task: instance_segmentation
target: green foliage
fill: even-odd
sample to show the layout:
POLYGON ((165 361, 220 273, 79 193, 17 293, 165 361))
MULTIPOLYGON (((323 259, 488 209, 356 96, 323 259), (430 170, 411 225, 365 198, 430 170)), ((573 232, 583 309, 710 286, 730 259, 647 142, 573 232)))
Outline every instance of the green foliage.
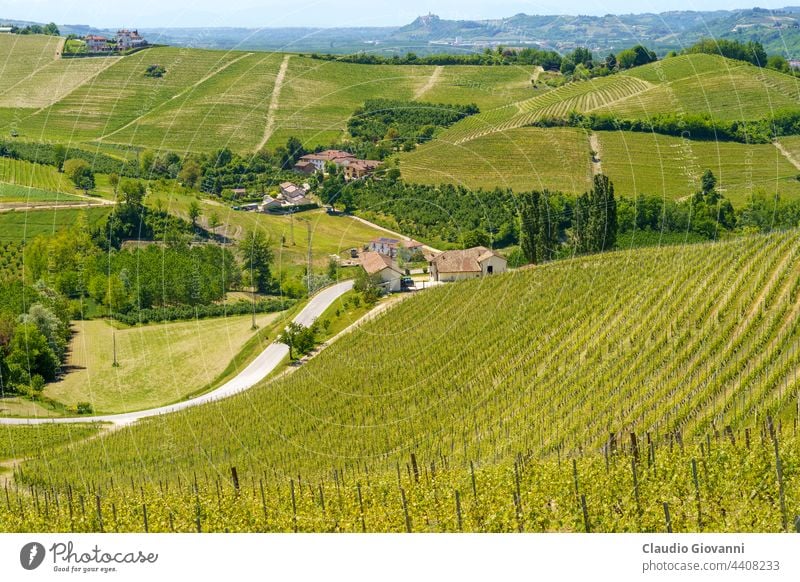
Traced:
POLYGON ((616 60, 618 68, 622 70, 640 66, 656 61, 657 59, 655 52, 646 48, 641 45, 637 45, 631 48, 623 50, 616 55, 616 60))
POLYGON ((239 246, 244 271, 249 275, 251 285, 261 292, 272 290, 273 282, 271 274, 271 266, 274 256, 267 237, 262 230, 254 229, 244 234, 239 246))
POLYGON ((712 39, 704 38, 684 50, 685 54, 699 53, 712 54, 717 54, 729 58, 747 62, 760 67, 767 66, 768 62, 767 54, 760 42, 754 41, 749 41, 745 43, 738 40, 718 39, 712 39))
POLYGON ((520 249, 527 262, 537 264, 550 260, 555 256, 558 244, 558 228, 559 220, 551 207, 550 202, 551 193, 545 190, 541 192, 536 191, 520 195, 520 249))
POLYGON ((792 109, 781 109, 774 112, 770 117, 761 119, 724 121, 713 117, 705 112, 697 115, 687 114, 656 114, 646 119, 625 119, 614 114, 594 113, 584 114, 572 111, 566 118, 544 117, 532 123, 533 127, 579 127, 599 131, 626 131, 656 133, 698 140, 721 141, 734 141, 743 143, 760 144, 771 143, 776 137, 800 134, 800 111, 792 109))
POLYGON ((144 75, 145 77, 154 78, 160 78, 164 76, 166 72, 166 68, 164 66, 157 64, 150 64, 146 69, 144 75))
POLYGON ((311 326, 307 326, 294 322, 289 323, 282 333, 278 336, 277 341, 288 346, 290 360, 295 360, 298 355, 305 355, 311 352, 317 344, 317 336, 319 332, 319 325, 316 320, 311 326))
POLYGON ((63 164, 63 171, 76 187, 87 192, 91 190, 95 187, 95 181, 94 174, 88 162, 82 159, 67 159, 63 164))
POLYGON ((227 316, 244 315, 254 313, 275 313, 289 308, 295 304, 295 300, 291 298, 268 298, 259 300, 254 303, 250 301, 238 301, 233 303, 223 304, 216 303, 203 305, 177 305, 140 309, 133 309, 125 313, 113 313, 113 319, 128 325, 155 323, 212 318, 227 316))
POLYGON ((390 148, 398 148, 405 145, 412 149, 415 144, 430 140, 436 128, 447 127, 471 115, 477 114, 479 110, 476 105, 454 105, 384 99, 372 99, 366 101, 363 106, 356 110, 347 123, 347 128, 352 137, 374 143, 384 139, 390 148))

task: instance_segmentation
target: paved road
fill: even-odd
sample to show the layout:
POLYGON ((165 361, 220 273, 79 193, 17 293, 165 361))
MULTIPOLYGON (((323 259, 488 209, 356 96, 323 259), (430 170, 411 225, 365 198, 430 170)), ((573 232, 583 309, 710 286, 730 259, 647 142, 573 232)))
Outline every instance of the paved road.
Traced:
MULTIPOLYGON (((250 364, 235 377, 215 390, 192 399, 161 407, 128 413, 98 416, 87 416, 63 418, 22 418, 0 417, 0 425, 12 425, 64 423, 109 422, 120 425, 129 424, 143 418, 174 412, 230 396, 249 389, 262 380, 279 365, 288 353, 288 346, 273 342, 250 364)), ((318 317, 338 298, 353 287, 353 280, 348 280, 328 287, 314 296, 298 315, 293 319, 296 322, 308 327, 318 317)))

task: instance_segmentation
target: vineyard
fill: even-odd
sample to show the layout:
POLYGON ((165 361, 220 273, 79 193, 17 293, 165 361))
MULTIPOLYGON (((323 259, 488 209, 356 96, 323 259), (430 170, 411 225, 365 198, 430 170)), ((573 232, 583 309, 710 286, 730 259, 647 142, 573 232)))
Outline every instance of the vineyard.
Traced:
POLYGON ((778 531, 788 529, 800 510, 800 448, 797 441, 800 289, 800 243, 793 232, 698 245, 642 249, 567 260, 500 276, 430 289, 374 318, 294 372, 223 401, 161 417, 70 447, 67 454, 42 454, 19 468, 0 507, 0 525, 7 531, 778 531))

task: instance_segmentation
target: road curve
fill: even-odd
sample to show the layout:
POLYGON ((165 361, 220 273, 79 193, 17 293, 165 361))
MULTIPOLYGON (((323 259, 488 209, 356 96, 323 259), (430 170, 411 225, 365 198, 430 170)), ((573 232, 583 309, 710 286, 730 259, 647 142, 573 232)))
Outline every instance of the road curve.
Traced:
MULTIPOLYGON (((214 390, 194 398, 169 405, 134 412, 108 415, 54 418, 22 418, 0 417, 0 425, 58 424, 75 423, 108 422, 120 425, 130 424, 140 419, 174 412, 224 398, 249 389, 262 380, 279 365, 288 353, 288 346, 273 342, 263 351, 239 374, 221 386, 214 390)), ((293 321, 308 327, 337 299, 353 287, 353 280, 347 280, 328 287, 316 294, 294 319, 293 321)))

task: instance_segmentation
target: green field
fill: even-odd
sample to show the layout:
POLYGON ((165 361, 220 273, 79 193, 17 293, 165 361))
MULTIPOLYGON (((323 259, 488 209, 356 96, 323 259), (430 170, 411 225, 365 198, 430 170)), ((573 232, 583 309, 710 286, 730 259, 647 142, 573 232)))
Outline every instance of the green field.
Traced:
POLYGON ((95 226, 105 219, 111 211, 111 207, 106 207, 72 209, 56 208, 52 209, 28 210, 17 210, 6 212, 0 212, 0 242, 18 242, 31 239, 37 236, 51 234, 74 225, 78 217, 82 214, 87 217, 90 226, 95 226))
POLYGON ((45 204, 84 204, 89 201, 85 198, 65 193, 42 190, 35 188, 0 182, 0 208, 18 206, 22 205, 27 206, 33 206, 45 204))
MULTIPOLYGON (((796 231, 709 244, 640 249, 568 260, 480 280, 434 288, 407 299, 340 340, 294 372, 224 401, 149 420, 75 448, 69 459, 45 456, 24 466, 26 482, 48 488, 88 482, 104 491, 103 510, 116 503, 120 531, 143 531, 141 503, 148 504, 149 531, 459 531, 582 531, 589 528, 576 496, 583 496, 593 531, 665 531, 663 503, 669 503, 674 531, 781 531, 783 518, 776 498, 775 449, 783 462, 782 489, 791 512, 800 504, 800 457, 795 427, 800 352, 784 348, 800 341, 797 319, 800 248, 796 231), (133 481, 134 499, 108 485, 110 474, 118 484, 133 481), (630 466, 638 467, 639 487, 634 497, 630 466), (703 468, 695 482, 689 469, 693 458, 703 468), (229 478, 236 466, 241 490, 236 492, 229 478), (696 510, 696 488, 701 489, 701 517, 696 510), (197 492, 186 486, 198 474, 197 492), (763 424, 768 415, 776 421, 768 430, 763 424)), ((6 531, 70 528, 66 510, 45 521, 0 504, 6 531)), ((98 529, 97 516, 86 516, 71 524, 78 532, 98 529)))
MULTIPOLYGON (((251 328, 251 316, 236 316, 129 328, 115 331, 105 320, 81 321, 74 323, 76 333, 72 336, 66 374, 61 381, 47 385, 44 395, 67 406, 73 407, 79 402, 91 402, 96 413, 118 413, 144 409, 178 401, 213 383, 255 333, 251 328), (113 336, 116 336, 118 368, 113 367, 113 336)), ((256 320, 260 328, 277 319, 278 314, 259 314, 256 320)))
POLYGON ((518 191, 545 188, 570 192, 581 192, 590 188, 591 172, 589 143, 585 131, 571 128, 559 129, 519 128, 484 136, 460 145, 453 145, 445 141, 434 141, 419 147, 413 152, 400 156, 401 175, 406 181, 431 184, 444 183, 456 183, 472 188, 511 188, 518 191))
POLYGON ((360 248, 374 238, 387 235, 384 231, 371 227, 346 216, 331 216, 322 210, 305 211, 294 216, 237 211, 214 201, 172 192, 155 192, 148 196, 148 204, 152 206, 159 205, 170 213, 187 218, 190 201, 196 200, 202 208, 201 224, 207 225, 209 217, 216 212, 222 225, 215 230, 217 234, 234 239, 240 239, 245 232, 254 228, 263 231, 268 235, 276 255, 275 267, 280 270, 287 266, 300 265, 307 263, 309 227, 311 231, 312 259, 317 268, 327 265, 329 255, 341 253, 353 247, 360 248))
POLYGON ((655 134, 627 132, 597 132, 603 172, 614 182, 617 194, 630 197, 642 194, 654 195, 668 199, 681 199, 698 191, 702 173, 710 168, 717 178, 719 190, 736 206, 742 206, 753 193, 763 192, 770 195, 777 193, 786 198, 800 197, 800 183, 795 179, 799 172, 773 145, 750 145, 728 142, 693 141, 655 134))
POLYGON ((99 425, 83 424, 69 424, 65 425, 43 424, 44 425, 16 426, 0 426, 0 461, 10 459, 19 459, 28 457, 45 456, 52 453, 55 448, 84 440, 97 434, 99 430, 99 425))

